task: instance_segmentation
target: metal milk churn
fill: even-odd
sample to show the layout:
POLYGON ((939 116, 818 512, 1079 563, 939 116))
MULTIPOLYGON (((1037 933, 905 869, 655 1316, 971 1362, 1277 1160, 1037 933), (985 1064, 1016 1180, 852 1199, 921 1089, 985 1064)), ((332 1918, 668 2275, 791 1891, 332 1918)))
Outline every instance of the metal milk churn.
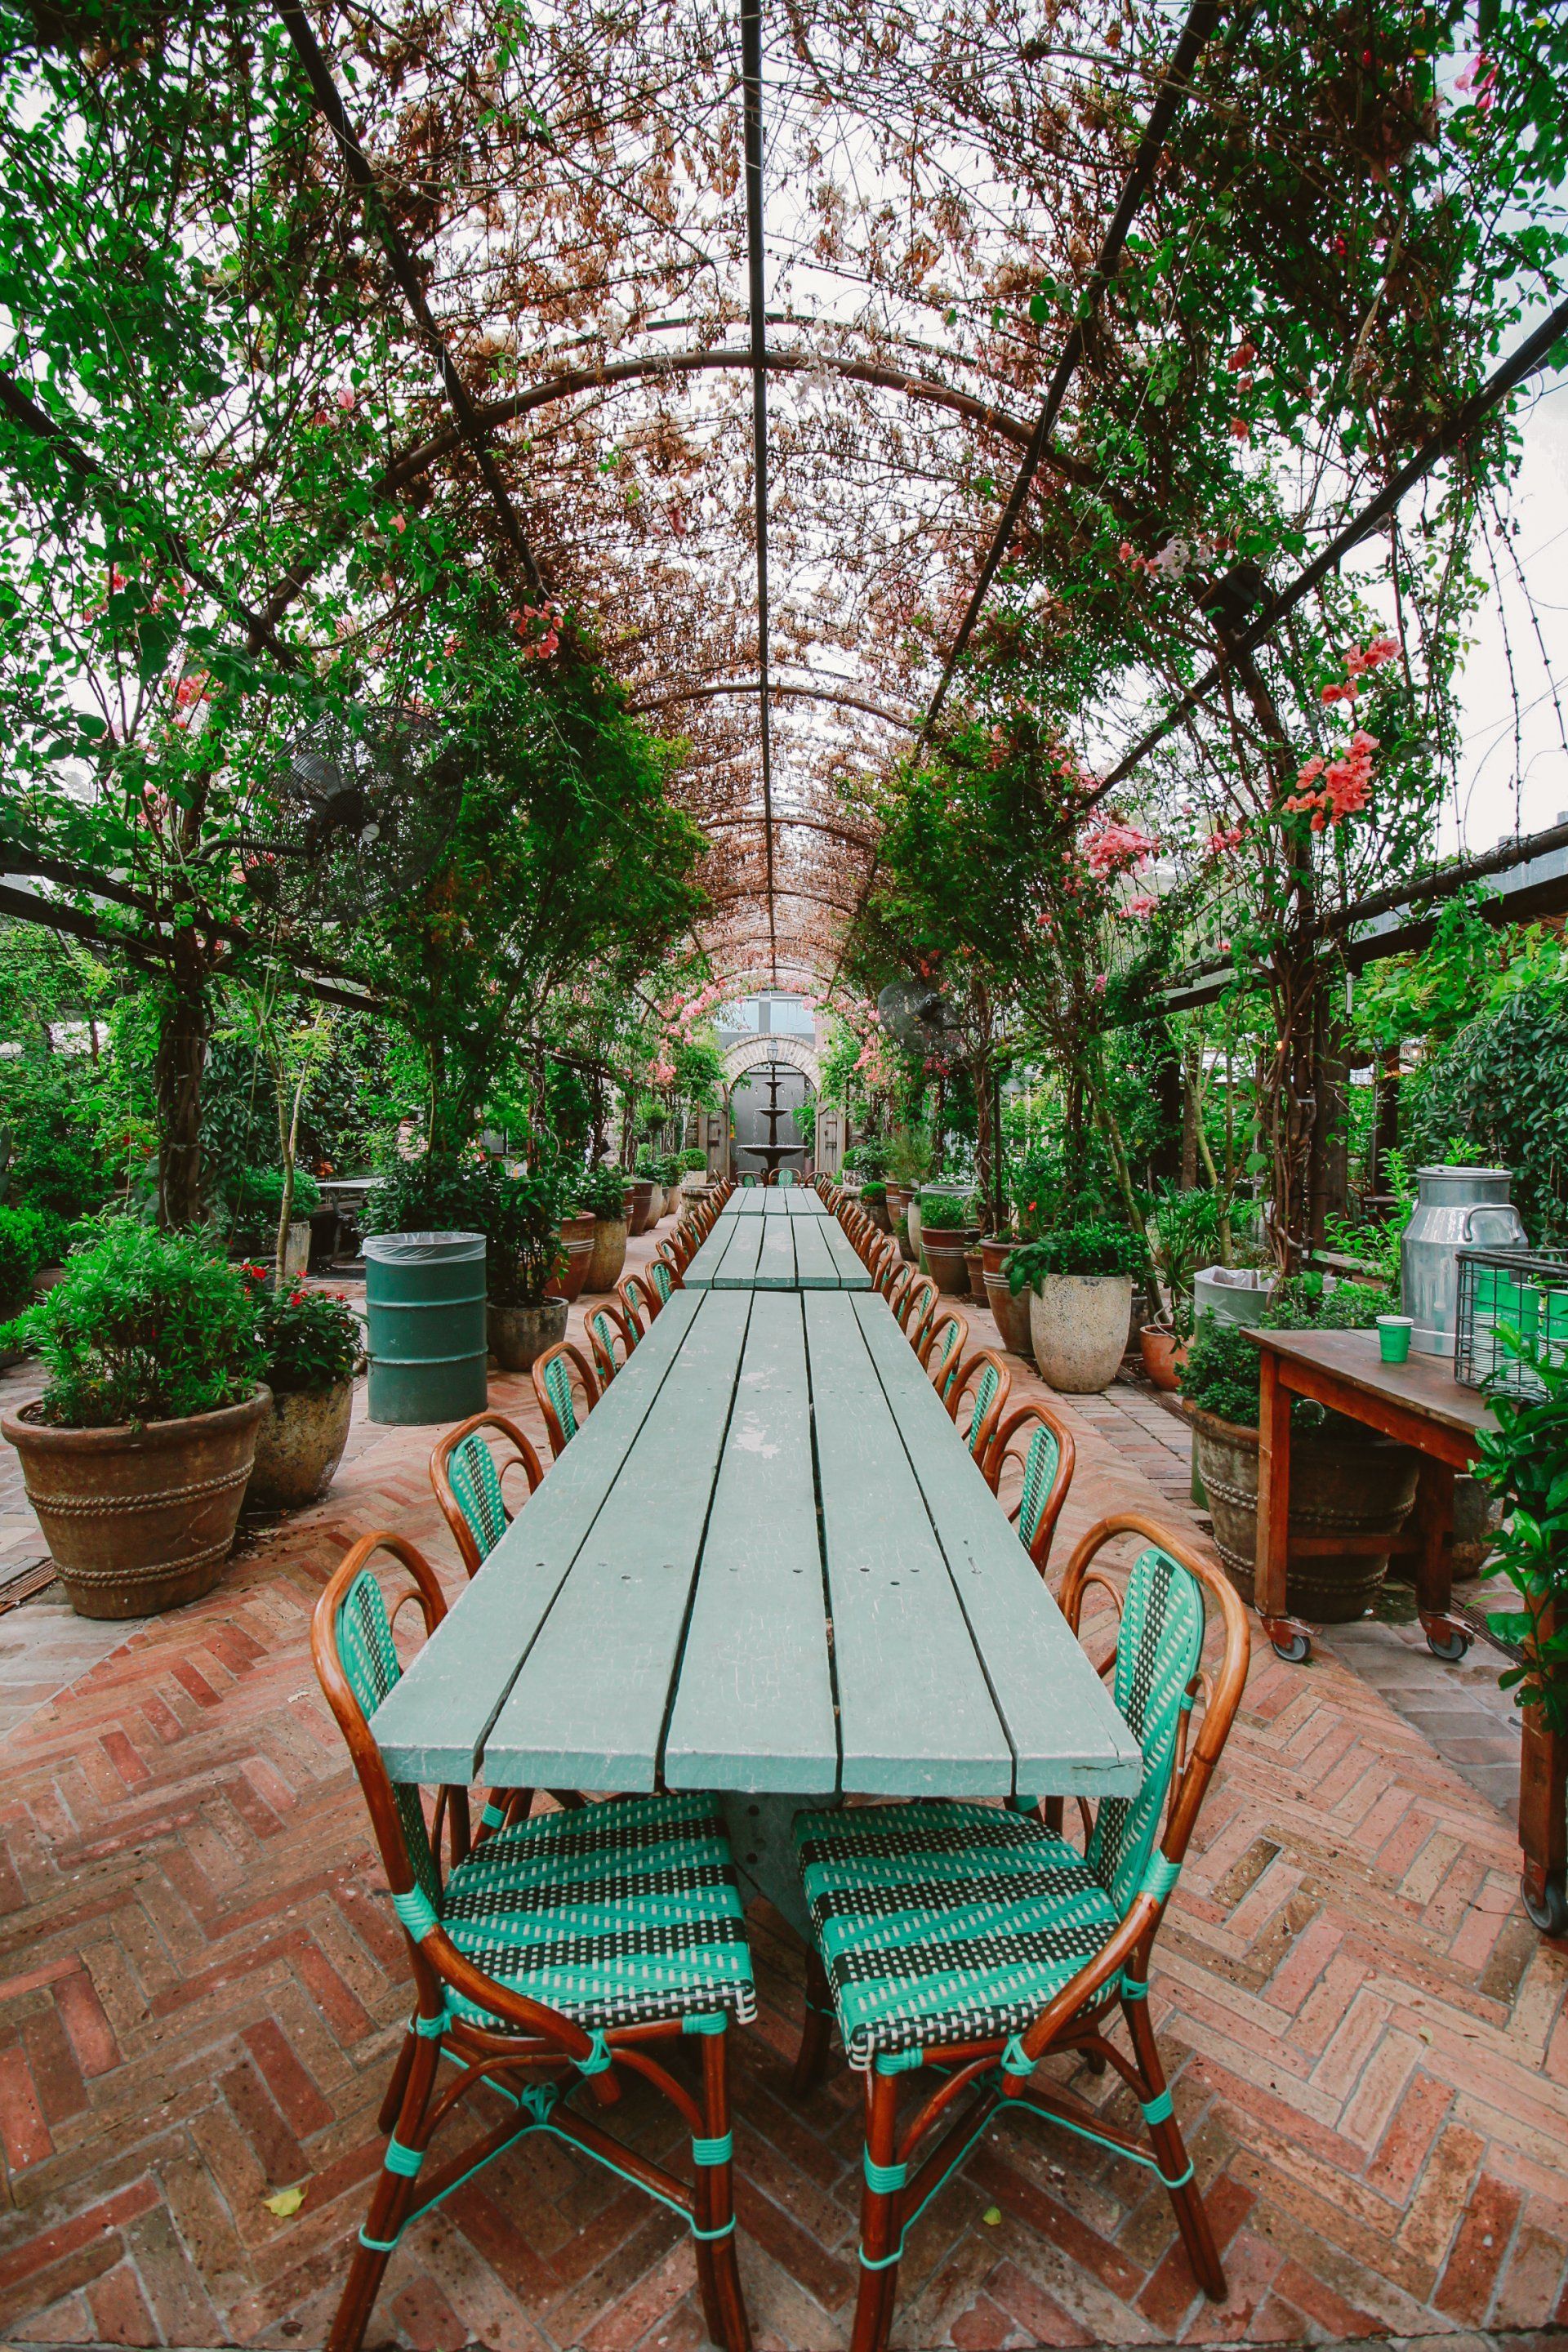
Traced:
POLYGON ((1431 1356, 1453 1354, 1458 1286, 1455 1251, 1465 1246, 1521 1247, 1527 1244, 1524 1227, 1509 1197, 1511 1175, 1507 1169, 1430 1165, 1417 1170, 1418 1201, 1400 1244, 1403 1311, 1413 1318, 1412 1348, 1431 1356))

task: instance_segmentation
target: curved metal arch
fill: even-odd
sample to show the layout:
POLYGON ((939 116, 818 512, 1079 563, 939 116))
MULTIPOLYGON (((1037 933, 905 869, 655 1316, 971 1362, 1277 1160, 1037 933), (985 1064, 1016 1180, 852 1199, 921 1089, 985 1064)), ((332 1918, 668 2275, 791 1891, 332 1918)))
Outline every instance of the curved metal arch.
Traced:
MULTIPOLYGON (((919 732, 920 721, 885 709, 860 697, 844 691, 783 684, 769 680, 769 694, 847 707, 912 735, 919 732)), ((684 688, 627 704, 628 714, 637 716, 693 701, 717 698, 730 695, 756 697, 763 691, 761 679, 721 682, 684 688)))
POLYGON ((760 884, 742 884, 730 891, 709 894, 709 909, 713 911, 749 900, 760 900, 765 894, 782 899, 797 899, 825 907, 841 914, 853 915, 854 908, 813 891, 778 884, 769 895, 760 884))
MULTIPOLYGON (((751 370, 756 362, 750 349, 721 348, 651 354, 561 373, 507 398, 479 404, 477 420, 486 432, 494 432, 537 409, 582 393, 711 371, 751 370)), ((974 396, 911 371, 809 351, 787 352, 769 349, 761 362, 770 373, 810 373, 817 369, 941 407, 1025 450, 1029 447, 1032 425, 974 396)), ((389 467, 381 480, 391 490, 402 488, 458 446, 461 436, 454 427, 434 436, 389 467)), ((1099 480, 1093 467, 1053 449, 1039 461, 1066 478, 1091 487, 1099 480)))
MULTIPOLYGON (((782 816, 775 814, 772 821, 776 830, 805 829, 821 833, 835 840, 869 850, 875 847, 875 836, 850 832, 815 818, 795 815, 782 816)), ((764 821, 762 812, 754 811, 695 820, 705 833, 745 825, 761 825, 764 821)))

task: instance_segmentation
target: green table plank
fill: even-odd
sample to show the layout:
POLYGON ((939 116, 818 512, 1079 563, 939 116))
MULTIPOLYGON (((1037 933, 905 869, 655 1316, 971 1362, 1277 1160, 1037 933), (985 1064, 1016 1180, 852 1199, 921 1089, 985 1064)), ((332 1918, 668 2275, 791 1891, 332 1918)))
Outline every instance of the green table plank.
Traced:
MULTIPOLYGON (((752 1299, 711 1291, 700 1297, 682 1344, 676 1377, 664 1382, 630 1449, 617 1454, 618 1475, 483 1745, 482 1777, 499 1786, 563 1785, 589 1790, 652 1790, 696 1568, 734 1395, 752 1299)), ((597 1411, 568 1450, 593 1444, 597 1411)))
POLYGON ((826 1231, 820 1223, 803 1219, 792 1221, 795 1259, 797 1286, 802 1289, 837 1289, 842 1286, 840 1272, 829 1250, 826 1231))
POLYGON ((868 1351, 854 1298, 840 1293, 802 1293, 810 1365, 823 1529, 840 1716, 842 1787, 850 1794, 1001 1796, 1014 1790, 1014 1759, 921 1492, 868 1351))
POLYGON ((477 1777, 479 1758, 531 1643, 551 1608, 661 1391, 702 1295, 677 1291, 591 1415, 471 1582, 462 1591, 436 1638, 424 1645, 373 1719, 372 1728, 394 1779, 425 1783, 469 1781, 477 1777))
POLYGON ((766 1217, 763 1221, 762 1241, 754 1276, 756 1286, 763 1290, 795 1290, 797 1286, 794 1219, 785 1215, 766 1217))
POLYGON ((823 1236, 833 1262, 838 1270, 841 1288, 868 1291, 871 1287, 871 1276, 847 1235, 836 1220, 829 1219, 822 1228, 823 1236))
POLYGON ((1139 1747, 950 1421, 934 1391, 882 1300, 858 1297, 852 1307, 907 1452, 1017 1760, 1017 1793, 1031 1799, 1048 1794, 1129 1795, 1140 1786, 1142 1768, 1139 1747))
POLYGON ((668 1788, 830 1795, 837 1787, 837 1754, 814 1484, 809 1383, 800 1301, 796 1297, 759 1293, 752 1304, 735 1402, 713 1500, 664 1759, 668 1788))
POLYGON ((721 1269, 730 1246, 737 1233, 737 1227, 733 1221, 726 1222, 721 1219, 695 1254, 684 1274, 684 1285, 689 1289, 702 1290, 711 1286, 721 1269))
POLYGON ((754 1287, 758 1261, 768 1222, 757 1216, 738 1220, 730 1239, 723 1261, 714 1277, 713 1287, 723 1292, 754 1287))
POLYGON ((796 1186, 779 1196, 787 1205, 787 1213, 793 1216, 811 1219, 826 1216, 826 1205, 815 1192, 796 1186))

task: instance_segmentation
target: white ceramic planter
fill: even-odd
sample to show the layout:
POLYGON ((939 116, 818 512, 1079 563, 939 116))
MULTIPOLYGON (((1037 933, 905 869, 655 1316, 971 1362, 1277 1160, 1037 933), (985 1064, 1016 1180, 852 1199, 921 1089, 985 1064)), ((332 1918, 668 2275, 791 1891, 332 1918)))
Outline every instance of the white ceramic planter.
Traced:
POLYGON ((1031 1296, 1029 1310, 1031 1343, 1041 1377, 1054 1389, 1067 1394, 1101 1392, 1113 1379, 1126 1349, 1133 1286, 1131 1276, 1046 1275, 1031 1296))

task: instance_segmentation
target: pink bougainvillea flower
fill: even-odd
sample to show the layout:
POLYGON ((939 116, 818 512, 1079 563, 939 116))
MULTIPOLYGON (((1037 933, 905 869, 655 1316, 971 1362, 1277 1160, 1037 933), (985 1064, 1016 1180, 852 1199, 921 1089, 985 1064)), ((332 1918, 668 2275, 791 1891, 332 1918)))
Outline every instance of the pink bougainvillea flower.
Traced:
POLYGON ((1249 441, 1251 436, 1251 425, 1245 418, 1235 417, 1230 420, 1229 431, 1234 438, 1242 443, 1249 441))
POLYGON ((1321 689, 1321 701, 1325 706, 1331 706, 1343 700, 1353 699, 1358 688, 1352 679, 1328 684, 1321 689))
POLYGON ((1208 836, 1207 845, 1210 851, 1216 856, 1238 847, 1245 835, 1245 821, 1237 821, 1232 826, 1214 829, 1208 836))
POLYGON ((1126 917, 1146 920, 1157 908, 1159 902, 1157 898, 1147 894, 1142 894, 1128 900, 1121 910, 1126 917))
POLYGON ((338 407, 345 414, 353 413, 356 404, 356 395, 351 388, 344 386, 337 391, 335 397, 338 407))

